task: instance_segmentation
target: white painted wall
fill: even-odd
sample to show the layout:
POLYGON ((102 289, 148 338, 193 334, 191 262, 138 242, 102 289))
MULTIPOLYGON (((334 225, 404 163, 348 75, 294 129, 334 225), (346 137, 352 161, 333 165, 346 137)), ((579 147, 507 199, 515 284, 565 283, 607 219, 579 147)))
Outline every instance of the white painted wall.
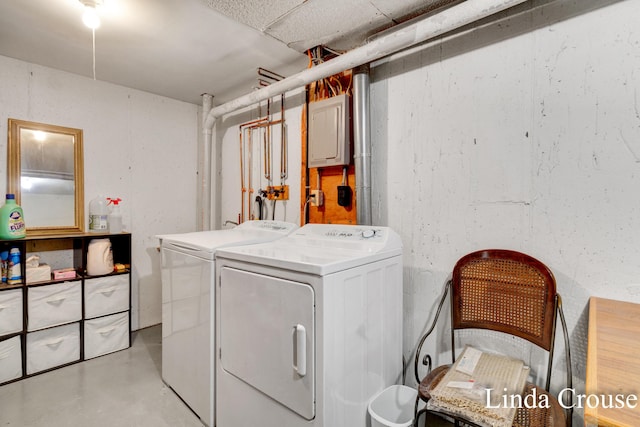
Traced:
MULTIPOLYGON (((161 293, 158 242, 154 235, 191 231, 196 228, 196 177, 199 118, 198 106, 106 83, 0 56, 0 134, 7 135, 7 118, 13 118, 83 129, 85 178, 85 216, 88 216, 88 203, 99 194, 121 198, 124 228, 132 233, 132 319, 134 329, 161 323, 161 293)), ((0 138, 0 165, 6 165, 7 138, 0 138)), ((0 175, 0 188, 6 188, 6 173, 0 175)))
MULTIPOLYGON (((593 295, 640 303, 640 196, 640 29, 637 24, 640 1, 570 1, 545 5, 541 2, 508 19, 444 41, 417 48, 375 64, 372 77, 373 178, 374 222, 394 227, 403 237, 405 257, 405 356, 412 358, 417 339, 429 324, 449 271, 460 256, 478 249, 498 247, 525 251, 547 264, 555 274, 570 329, 575 380, 578 389, 584 392, 588 298, 593 295)), ((447 335, 442 330, 441 340, 429 344, 429 353, 440 353, 447 345, 447 335)), ((564 356, 564 346, 559 342, 557 358, 564 356)))

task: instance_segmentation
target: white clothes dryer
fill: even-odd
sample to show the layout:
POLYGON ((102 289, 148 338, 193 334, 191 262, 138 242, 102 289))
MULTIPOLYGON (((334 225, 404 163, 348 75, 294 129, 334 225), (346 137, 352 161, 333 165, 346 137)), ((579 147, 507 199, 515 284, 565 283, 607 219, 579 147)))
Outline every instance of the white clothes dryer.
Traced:
POLYGON ((217 252, 216 321, 216 411, 218 427, 260 426, 265 427, 364 427, 368 425, 367 406, 371 398, 388 386, 398 383, 402 377, 402 246, 399 236, 387 227, 307 224, 285 237, 273 242, 248 246, 223 248, 217 252))
POLYGON ((219 248, 231 245, 235 246, 276 240, 283 237, 299 227, 294 224, 277 221, 247 221, 232 229, 207 231, 157 236, 160 240, 161 250, 162 314, 162 378, 198 416, 209 427, 215 426, 215 373, 213 353, 214 347, 214 311, 215 255, 219 248))

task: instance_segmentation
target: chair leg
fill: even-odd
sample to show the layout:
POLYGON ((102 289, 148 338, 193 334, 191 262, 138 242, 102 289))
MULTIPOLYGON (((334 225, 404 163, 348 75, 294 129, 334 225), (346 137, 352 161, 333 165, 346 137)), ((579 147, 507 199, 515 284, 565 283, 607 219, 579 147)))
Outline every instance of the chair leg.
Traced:
POLYGON ((419 395, 416 399, 414 406, 414 418, 413 427, 418 427, 418 420, 420 413, 419 415, 418 409, 419 399, 420 401, 419 395))
MULTIPOLYGON (((421 400, 419 396, 418 396, 415 403, 414 408, 414 423, 413 421, 412 427, 419 427, 419 419, 422 414, 426 414, 427 410, 426 411, 426 406, 423 410, 418 410, 418 407, 421 400)), ((424 424, 426 427, 426 417, 425 420, 425 424, 424 424)))

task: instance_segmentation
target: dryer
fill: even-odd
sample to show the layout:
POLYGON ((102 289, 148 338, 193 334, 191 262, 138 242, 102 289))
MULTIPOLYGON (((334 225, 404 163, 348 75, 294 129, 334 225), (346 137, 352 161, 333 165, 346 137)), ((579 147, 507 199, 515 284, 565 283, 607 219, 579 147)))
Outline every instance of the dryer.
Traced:
POLYGON ((220 247, 242 245, 270 241, 284 237, 299 226, 294 224, 277 221, 247 221, 232 229, 207 231, 157 236, 161 244, 162 320, 162 378, 198 416, 209 427, 215 426, 214 400, 215 372, 213 355, 214 343, 214 312, 215 254, 220 247))
POLYGON ((369 400, 386 387, 398 383, 402 377, 402 245, 398 235, 387 227, 308 224, 281 239, 268 243, 219 249, 216 259, 217 284, 216 289, 216 411, 218 427, 235 427, 257 425, 264 427, 336 427, 340 426, 363 427, 368 426, 367 407, 369 400))

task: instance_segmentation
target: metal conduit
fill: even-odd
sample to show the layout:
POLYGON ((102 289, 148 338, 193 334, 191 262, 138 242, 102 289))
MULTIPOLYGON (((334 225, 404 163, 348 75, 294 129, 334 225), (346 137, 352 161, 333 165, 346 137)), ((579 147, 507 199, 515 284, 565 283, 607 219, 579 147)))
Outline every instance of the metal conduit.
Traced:
POLYGON ((369 91, 370 82, 369 75, 369 65, 365 64, 355 68, 353 76, 354 80, 353 91, 354 155, 356 182, 355 186, 356 200, 356 216, 357 224, 366 225, 372 225, 371 188, 371 141, 370 130, 369 91))
MULTIPOLYGON (((211 197, 211 189, 217 189, 218 171, 211 171, 212 162, 209 154, 217 119, 225 114, 253 105, 270 98, 301 87, 313 82, 384 57, 484 18, 522 3, 528 0, 466 0, 439 13, 430 15, 396 31, 392 32, 330 60, 260 89, 213 108, 206 114, 203 125, 204 145, 204 175, 209 177, 209 181, 202 184, 203 198, 202 206, 205 229, 210 229, 212 213, 217 217, 212 220, 219 225, 219 191, 213 201, 211 197)), ((358 206, 358 209, 371 209, 370 206, 358 206)))

